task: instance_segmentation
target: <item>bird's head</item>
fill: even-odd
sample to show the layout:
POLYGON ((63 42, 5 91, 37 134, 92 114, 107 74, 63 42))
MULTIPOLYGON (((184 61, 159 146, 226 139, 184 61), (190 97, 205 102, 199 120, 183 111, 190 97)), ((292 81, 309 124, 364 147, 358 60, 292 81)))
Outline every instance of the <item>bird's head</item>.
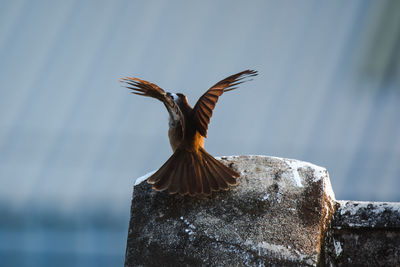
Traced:
POLYGON ((185 107, 190 107, 190 106, 188 102, 187 98, 184 94, 180 93, 174 94, 176 93, 173 93, 167 92, 167 96, 170 97, 182 110, 185 107))

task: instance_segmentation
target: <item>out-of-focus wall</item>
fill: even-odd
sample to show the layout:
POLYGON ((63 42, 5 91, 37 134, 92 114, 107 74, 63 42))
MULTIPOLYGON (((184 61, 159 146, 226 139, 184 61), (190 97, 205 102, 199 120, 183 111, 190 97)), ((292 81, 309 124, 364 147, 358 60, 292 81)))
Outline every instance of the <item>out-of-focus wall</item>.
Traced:
POLYGON ((123 261, 131 193, 135 178, 161 166, 171 154, 167 136, 167 113, 162 104, 154 100, 132 95, 117 83, 120 77, 133 75, 154 82, 169 91, 186 93, 192 105, 204 91, 219 80, 247 68, 258 70, 259 76, 232 92, 223 95, 217 105, 209 129, 206 149, 213 155, 261 154, 300 159, 326 167, 329 171, 337 199, 400 201, 400 64, 400 4, 396 1, 254 1, 38 1, 18 0, 0 2, 0 266, 62 266, 99 266, 121 265, 123 261))

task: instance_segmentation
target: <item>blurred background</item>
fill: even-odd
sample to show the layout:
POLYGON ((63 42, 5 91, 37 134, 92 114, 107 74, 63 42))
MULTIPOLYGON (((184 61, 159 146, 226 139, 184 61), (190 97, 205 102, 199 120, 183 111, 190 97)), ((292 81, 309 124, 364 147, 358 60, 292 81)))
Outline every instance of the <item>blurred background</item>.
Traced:
POLYGON ((163 105, 156 100, 132 95, 117 82, 123 76, 135 76, 154 82, 166 90, 185 93, 192 105, 209 87, 225 77, 248 68, 258 70, 259 76, 222 97, 217 105, 209 128, 206 149, 214 156, 256 154, 299 159, 328 168, 337 199, 388 201, 400 201, 400 1, 230 1, 84 1, 74 0, 60 1, 0 0, 0 266, 122 266, 124 259, 132 187, 136 178, 161 166, 171 154, 167 135, 168 115, 163 105))

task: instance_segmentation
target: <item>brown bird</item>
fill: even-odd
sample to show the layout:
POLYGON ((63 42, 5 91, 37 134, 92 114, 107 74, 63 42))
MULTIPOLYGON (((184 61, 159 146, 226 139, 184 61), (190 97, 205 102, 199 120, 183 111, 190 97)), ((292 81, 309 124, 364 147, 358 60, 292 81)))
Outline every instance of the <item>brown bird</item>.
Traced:
POLYGON ((228 190, 230 185, 237 185, 236 178, 241 177, 238 173, 221 163, 204 150, 204 140, 207 136, 207 131, 209 122, 218 99, 223 93, 237 88, 239 84, 243 83, 245 78, 256 76, 257 72, 253 70, 245 70, 224 79, 214 85, 201 96, 193 109, 189 104, 186 96, 180 93, 177 94, 166 92, 156 85, 147 81, 132 77, 128 77, 121 79, 127 88, 132 89, 134 94, 151 97, 155 98, 163 102, 169 113, 169 129, 168 134, 171 146, 174 153, 159 170, 154 173, 148 180, 148 183, 152 184, 152 188, 158 191, 168 190, 170 194, 178 193, 182 195, 210 195, 213 191, 228 190))

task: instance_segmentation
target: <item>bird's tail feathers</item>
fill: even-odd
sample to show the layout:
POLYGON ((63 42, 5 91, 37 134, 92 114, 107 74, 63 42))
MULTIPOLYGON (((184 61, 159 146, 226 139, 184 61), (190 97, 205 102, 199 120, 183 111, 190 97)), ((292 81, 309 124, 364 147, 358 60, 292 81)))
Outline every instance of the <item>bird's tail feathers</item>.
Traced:
POLYGON ((230 185, 236 185, 239 174, 223 164, 210 155, 202 147, 197 151, 188 151, 182 148, 178 148, 162 167, 148 179, 148 183, 152 184, 153 189, 160 191, 168 189, 169 193, 172 194, 178 193, 182 195, 188 195, 192 196, 197 195, 210 195, 213 191, 228 190, 230 185))

